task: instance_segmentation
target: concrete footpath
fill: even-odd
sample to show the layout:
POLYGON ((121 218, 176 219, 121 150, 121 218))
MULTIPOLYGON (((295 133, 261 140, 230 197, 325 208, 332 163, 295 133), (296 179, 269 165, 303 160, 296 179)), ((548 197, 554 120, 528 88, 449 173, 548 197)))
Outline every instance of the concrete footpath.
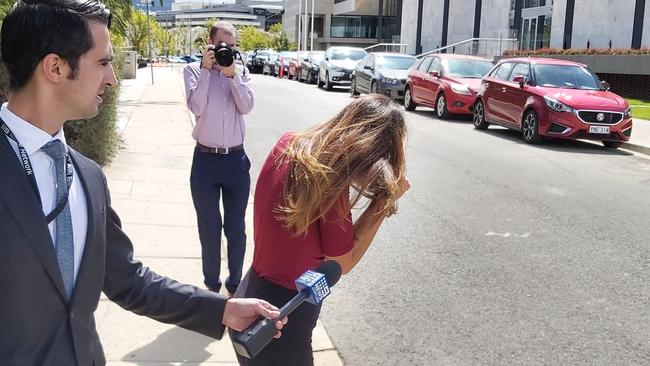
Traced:
MULTIPOLYGON (((139 69, 136 80, 124 80, 120 94, 119 125, 124 142, 123 147, 111 165, 105 169, 112 198, 112 204, 122 219, 123 228, 132 240, 135 250, 135 257, 157 272, 183 282, 202 287, 201 254, 195 215, 190 193, 189 178, 194 142, 191 137, 192 124, 184 99, 180 68, 156 67, 153 87, 149 69, 139 69)), ((95 314, 98 329, 109 366, 133 365, 150 366, 175 365, 237 365, 235 354, 227 336, 220 341, 127 312, 103 297, 95 314)), ((314 356, 316 366, 335 366, 343 364, 320 321, 314 335, 314 356)), ((252 255, 252 194, 247 214, 247 232, 248 238, 245 270, 250 266, 252 255)), ((225 259, 222 263, 222 275, 228 271, 225 259)), ((222 258, 226 258, 225 239, 222 248, 222 258)))

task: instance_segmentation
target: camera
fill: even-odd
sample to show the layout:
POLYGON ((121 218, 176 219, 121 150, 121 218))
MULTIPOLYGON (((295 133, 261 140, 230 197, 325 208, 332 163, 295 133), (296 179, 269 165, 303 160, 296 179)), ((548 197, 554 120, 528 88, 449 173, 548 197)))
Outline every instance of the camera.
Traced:
POLYGON ((228 44, 222 42, 215 46, 213 50, 217 64, 223 67, 227 67, 231 65, 237 59, 241 59, 241 56, 238 51, 232 49, 228 44))

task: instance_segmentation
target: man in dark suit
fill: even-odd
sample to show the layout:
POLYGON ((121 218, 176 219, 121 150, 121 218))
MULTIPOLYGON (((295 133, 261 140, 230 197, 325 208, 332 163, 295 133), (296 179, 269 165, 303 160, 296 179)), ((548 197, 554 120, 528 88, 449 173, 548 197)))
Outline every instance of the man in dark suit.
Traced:
POLYGON ((121 229, 120 220, 112 208, 105 178, 97 165, 66 145, 62 127, 65 121, 87 118, 97 115, 104 91, 117 83, 111 62, 113 55, 109 37, 110 13, 98 0, 20 0, 4 20, 1 32, 2 54, 10 79, 9 102, 0 109, 0 239, 0 365, 68 366, 104 365, 106 361, 96 330, 94 316, 101 292, 127 310, 220 339, 225 326, 242 330, 259 316, 278 317, 277 308, 259 299, 229 299, 218 294, 179 283, 155 273, 134 259, 132 243, 121 229))

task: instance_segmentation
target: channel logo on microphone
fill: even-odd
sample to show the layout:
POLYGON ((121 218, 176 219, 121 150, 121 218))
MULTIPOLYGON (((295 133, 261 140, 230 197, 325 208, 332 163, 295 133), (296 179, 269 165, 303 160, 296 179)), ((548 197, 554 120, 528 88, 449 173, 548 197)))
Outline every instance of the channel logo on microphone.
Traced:
POLYGON ((298 291, 308 291, 310 297, 305 301, 316 305, 321 303, 325 297, 327 297, 331 292, 325 275, 321 273, 310 270, 302 274, 299 278, 295 280, 295 284, 298 291))

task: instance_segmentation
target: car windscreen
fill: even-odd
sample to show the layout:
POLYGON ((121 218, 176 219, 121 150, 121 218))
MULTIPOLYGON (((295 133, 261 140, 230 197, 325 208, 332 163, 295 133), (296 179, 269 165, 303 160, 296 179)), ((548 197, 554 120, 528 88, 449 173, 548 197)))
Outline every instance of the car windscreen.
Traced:
POLYGON ((297 57, 297 53, 295 52, 285 52, 281 53, 281 55, 285 60, 289 60, 297 57))
POLYGON ((386 69, 407 70, 416 62, 415 58, 395 56, 380 56, 376 58, 375 64, 377 69, 386 69))
POLYGON ((324 53, 316 53, 311 56, 311 59, 313 63, 319 63, 324 60, 324 53))
POLYGON ((362 59, 366 54, 364 51, 360 50, 336 50, 338 51, 333 51, 330 58, 332 60, 342 60, 349 59, 354 61, 358 61, 362 59))
POLYGON ((445 71, 445 75, 449 77, 468 78, 482 78, 492 69, 493 65, 491 62, 478 60, 443 60, 442 63, 445 71))
POLYGON ((587 68, 575 65, 562 65, 536 64, 533 68, 535 77, 536 85, 544 87, 567 88, 576 89, 597 90, 602 89, 599 79, 587 68))

